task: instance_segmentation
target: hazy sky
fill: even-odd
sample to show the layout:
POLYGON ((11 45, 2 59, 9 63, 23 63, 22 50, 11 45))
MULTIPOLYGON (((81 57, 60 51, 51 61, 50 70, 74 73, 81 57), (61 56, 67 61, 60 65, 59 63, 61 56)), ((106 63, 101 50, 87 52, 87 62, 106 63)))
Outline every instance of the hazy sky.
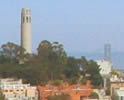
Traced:
POLYGON ((123 46, 124 40, 124 0, 1 0, 0 3, 0 45, 9 41, 14 42, 20 44, 20 14, 22 7, 31 8, 32 12, 33 26, 32 24, 33 32, 33 50, 36 50, 37 47, 40 42, 40 41, 44 40, 57 41, 63 44, 67 52, 102 52, 104 44, 107 43, 111 43, 114 52, 115 51, 124 51, 124 44, 123 46))

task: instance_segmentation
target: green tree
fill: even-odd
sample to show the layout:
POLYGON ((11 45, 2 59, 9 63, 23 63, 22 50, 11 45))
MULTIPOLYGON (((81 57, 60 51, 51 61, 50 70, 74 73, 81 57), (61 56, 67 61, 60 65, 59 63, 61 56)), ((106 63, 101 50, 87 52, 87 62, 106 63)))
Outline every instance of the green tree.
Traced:
POLYGON ((89 78, 92 82, 93 85, 95 86, 99 86, 103 84, 103 79, 100 73, 100 69, 101 70, 99 66, 98 67, 97 63, 92 60, 91 59, 88 63, 88 65, 86 69, 86 74, 89 74, 90 75, 89 78))
POLYGON ((42 60, 49 60, 49 56, 52 50, 52 46, 50 42, 46 40, 45 40, 43 41, 42 41, 39 45, 37 49, 38 53, 38 57, 42 60))
POLYGON ((99 97, 97 93, 95 92, 93 92, 90 96, 91 99, 99 99, 99 97))
POLYGON ((5 99, 2 93, 0 93, 0 100, 4 100, 5 99))
POLYGON ((6 58, 5 61, 9 59, 11 62, 23 62, 28 61, 29 57, 30 57, 29 54, 25 53, 25 49, 18 45, 11 42, 7 42, 9 43, 4 44, 1 46, 1 50, 2 54, 1 53, 2 57, 1 55, 2 59, 6 58))
POLYGON ((91 80, 93 85, 96 86, 98 86, 102 84, 102 78, 99 72, 100 70, 99 66, 93 61, 92 60, 90 61, 86 60, 85 57, 77 58, 72 57, 68 57, 64 49, 63 45, 57 42, 54 42, 52 43, 46 40, 43 40, 39 45, 37 49, 38 53, 39 54, 31 54, 33 55, 26 54, 24 49, 19 46, 15 44, 10 42, 6 44, 2 45, 0 55, 0 77, 8 77, 21 78, 25 80, 25 82, 28 82, 32 84, 32 85, 48 83, 50 81, 57 83, 58 81, 56 80, 62 80, 68 82, 72 84, 77 83, 85 83, 87 79, 90 79, 91 80), (18 62, 23 62, 20 64, 16 62, 18 62), (88 77, 86 76, 89 75, 88 77))
POLYGON ((0 55, 0 64, 8 63, 9 62, 10 64, 11 61, 12 60, 4 55, 0 55))
POLYGON ((62 95, 58 95, 50 96, 49 95, 48 100, 71 100, 69 95, 63 94, 62 95))
POLYGON ((3 52, 3 54, 10 58, 14 58, 18 55, 20 47, 21 46, 19 46, 16 44, 9 42, 7 43, 2 45, 1 48, 3 52))
POLYGON ((48 75, 47 76, 51 79, 49 80, 54 80, 55 78, 55 80, 60 78, 62 73, 62 68, 63 70, 62 66, 66 63, 66 54, 62 45, 57 42, 50 43, 50 42, 45 40, 43 41, 39 44, 38 50, 37 48, 38 52, 38 57, 43 65, 46 66, 45 68, 48 75))
POLYGON ((73 57, 68 57, 66 66, 64 68, 64 73, 66 77, 70 82, 70 83, 74 84, 72 83, 77 83, 78 77, 79 79, 80 70, 79 65, 78 67, 77 60, 73 57))

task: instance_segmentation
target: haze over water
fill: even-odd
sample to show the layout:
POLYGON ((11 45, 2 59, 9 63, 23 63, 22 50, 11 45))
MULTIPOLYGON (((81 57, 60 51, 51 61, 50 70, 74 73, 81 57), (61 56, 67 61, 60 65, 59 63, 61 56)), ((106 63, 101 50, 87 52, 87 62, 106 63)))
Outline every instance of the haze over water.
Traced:
MULTIPOLYGON (((112 54, 112 58, 113 68, 120 69, 124 69, 124 52, 115 52, 113 53, 112 54)), ((98 53, 85 53, 77 52, 79 53, 73 52, 69 53, 70 56, 74 56, 78 58, 82 56, 81 55, 86 57, 87 59, 92 60, 100 60, 104 59, 104 54, 102 53, 96 52, 98 53)))

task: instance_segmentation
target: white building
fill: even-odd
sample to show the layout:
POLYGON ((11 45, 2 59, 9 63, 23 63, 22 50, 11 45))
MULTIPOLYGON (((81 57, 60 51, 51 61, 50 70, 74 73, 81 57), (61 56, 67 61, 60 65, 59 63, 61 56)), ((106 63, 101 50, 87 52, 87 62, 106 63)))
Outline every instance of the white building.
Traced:
POLYGON ((22 80, 10 79, 0 79, 0 88, 2 92, 3 96, 4 94, 5 100, 38 100, 38 92, 36 87, 29 86, 31 85, 29 84, 24 84, 23 85, 22 80))
POLYGON ((109 75, 112 69, 112 63, 109 61, 103 60, 100 60, 96 61, 97 63, 100 67, 101 68, 100 73, 102 75, 109 75))
POLYGON ((114 94, 112 98, 114 99, 112 100, 124 100, 124 88, 121 88, 114 90, 114 94))
POLYGON ((124 78, 123 77, 119 77, 116 75, 112 75, 110 79, 110 82, 124 82, 124 78))

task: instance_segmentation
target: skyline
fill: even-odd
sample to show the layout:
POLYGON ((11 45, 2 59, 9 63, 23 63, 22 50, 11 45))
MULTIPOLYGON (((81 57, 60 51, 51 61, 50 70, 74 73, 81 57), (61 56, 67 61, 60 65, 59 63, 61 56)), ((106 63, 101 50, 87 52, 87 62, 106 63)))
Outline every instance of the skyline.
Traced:
POLYGON ((31 0, 24 1, 20 1, 12 0, 14 1, 5 0, 0 2, 3 4, 0 7, 1 17, 0 22, 0 28, 1 26, 0 33, 1 34, 0 45, 1 45, 9 41, 15 43, 20 44, 20 24, 21 17, 20 13, 22 8, 30 8, 32 11, 32 24, 33 33, 32 31, 33 39, 33 51, 35 51, 39 44, 42 40, 57 41, 63 44, 66 51, 69 52, 103 52, 104 50, 104 44, 109 43, 112 45, 112 51, 115 52, 117 51, 124 52, 124 47, 121 46, 124 41, 123 38, 124 34, 124 16, 123 9, 124 9, 123 5, 124 1, 117 1, 113 0, 107 1, 108 0, 100 1, 97 0, 93 1, 71 0, 65 1, 67 0, 59 1, 55 0, 51 1, 47 0, 46 1, 42 1, 38 0, 37 2, 29 1, 31 0), (9 36, 7 35, 10 34, 9 36))

